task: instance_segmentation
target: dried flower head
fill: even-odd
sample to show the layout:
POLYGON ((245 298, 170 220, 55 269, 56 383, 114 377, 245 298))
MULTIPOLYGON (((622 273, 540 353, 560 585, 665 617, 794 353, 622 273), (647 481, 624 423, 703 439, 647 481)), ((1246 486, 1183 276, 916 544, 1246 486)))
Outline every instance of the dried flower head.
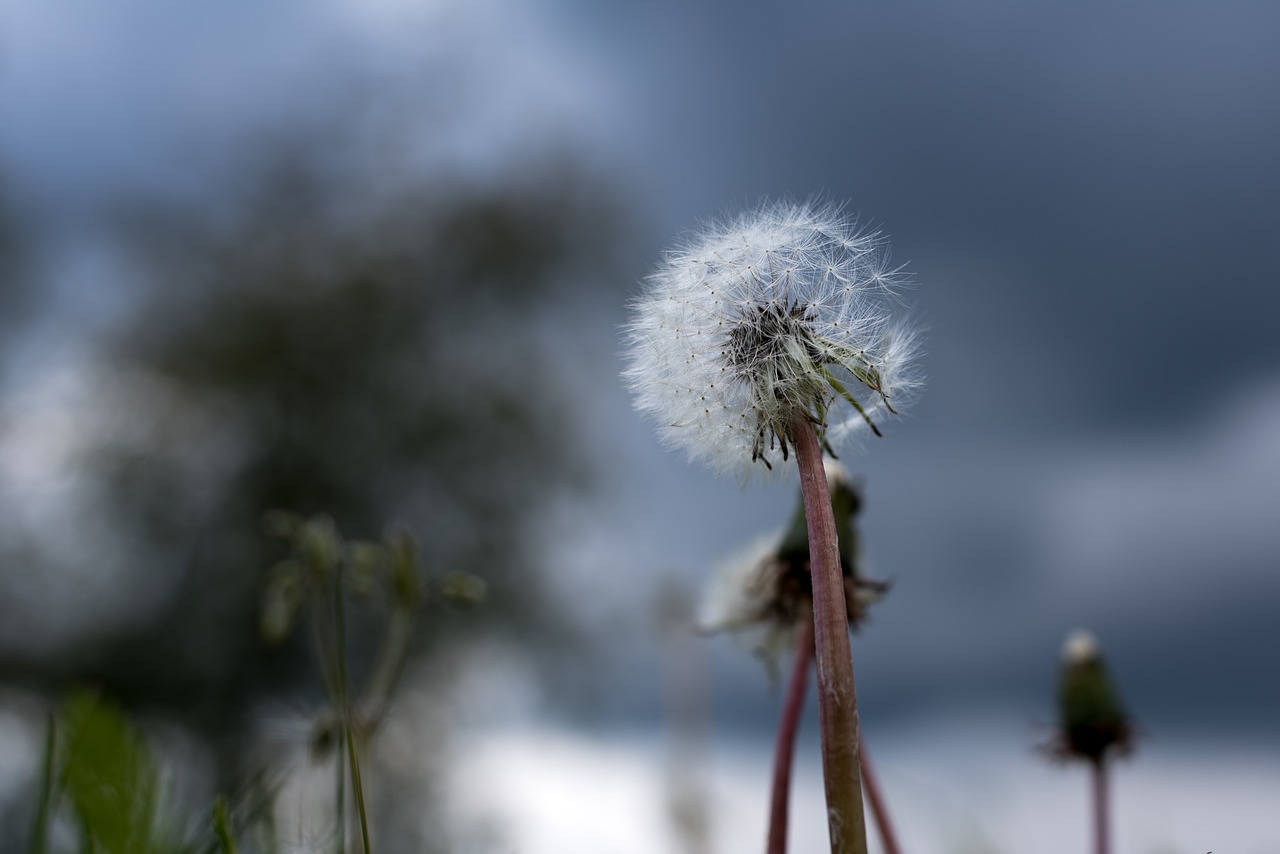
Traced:
POLYGON ((878 233, 861 231, 837 206, 776 203, 706 229, 666 256, 633 306, 633 318, 626 328, 628 366, 624 375, 635 393, 637 408, 654 416, 664 442, 687 449, 690 458, 745 477, 788 458, 792 418, 799 410, 819 428, 828 451, 861 426, 879 434, 876 418, 883 412, 897 413, 918 383, 912 370, 916 335, 890 315, 900 274, 889 267, 885 243, 878 233))
MULTIPOLYGON (((774 677, 779 655, 791 645, 798 621, 811 619, 812 592, 807 529, 803 506, 799 503, 787 530, 756 540, 718 567, 702 603, 696 624, 704 632, 728 631, 745 634, 774 677)), ((846 612, 851 627, 856 631, 865 620, 870 606, 887 594, 890 583, 866 577, 855 521, 862 504, 860 490, 837 461, 825 460, 824 464, 839 536, 846 612)))

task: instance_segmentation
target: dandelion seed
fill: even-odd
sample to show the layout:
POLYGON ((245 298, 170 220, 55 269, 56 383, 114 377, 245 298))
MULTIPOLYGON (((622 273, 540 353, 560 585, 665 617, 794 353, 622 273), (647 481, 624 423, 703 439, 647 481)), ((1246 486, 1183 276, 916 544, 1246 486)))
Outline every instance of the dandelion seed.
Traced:
POLYGON ((776 203, 709 228, 667 254, 659 269, 648 278, 645 293, 633 303, 633 316, 626 328, 627 366, 624 376, 636 395, 636 407, 655 418, 663 442, 686 449, 691 459, 747 480, 759 470, 772 470, 790 457, 790 425, 797 410, 815 424, 826 447, 833 448, 864 427, 879 433, 877 418, 901 411, 919 382, 913 370, 916 347, 914 331, 895 321, 890 310, 903 276, 887 267, 885 242, 877 233, 860 231, 837 207, 776 203), (703 406, 703 393, 716 406, 703 406))

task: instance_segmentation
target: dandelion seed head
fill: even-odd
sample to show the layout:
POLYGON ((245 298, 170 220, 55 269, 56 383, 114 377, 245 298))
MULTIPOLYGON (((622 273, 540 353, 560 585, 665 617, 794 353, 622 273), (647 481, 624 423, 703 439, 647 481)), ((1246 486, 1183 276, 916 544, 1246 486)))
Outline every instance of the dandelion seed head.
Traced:
POLYGON ((912 368, 917 350, 915 332, 892 317, 897 292, 906 277, 889 266, 886 243, 878 232, 863 231, 836 206, 774 202, 725 222, 713 223, 667 253, 633 306, 632 318, 626 328, 626 379, 636 395, 636 407, 654 418, 663 442, 686 450, 691 459, 747 480, 762 471, 779 470, 788 458, 789 426, 798 409, 820 424, 827 442, 835 446, 888 412, 900 412, 919 383, 912 368))

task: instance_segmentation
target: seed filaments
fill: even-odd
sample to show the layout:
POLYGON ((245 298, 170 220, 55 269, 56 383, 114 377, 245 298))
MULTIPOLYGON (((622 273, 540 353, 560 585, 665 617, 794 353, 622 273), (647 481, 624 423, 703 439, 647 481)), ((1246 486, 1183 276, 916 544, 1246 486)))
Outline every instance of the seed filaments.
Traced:
POLYGON ((919 383, 912 364, 916 354, 914 330, 894 320, 890 300, 903 275, 888 268, 881 236, 863 231, 836 206, 783 203, 767 204, 723 223, 713 223, 668 253, 633 306, 633 318, 626 328, 628 366, 623 375, 636 394, 636 407, 652 417, 663 442, 686 449, 692 461, 708 463, 720 473, 735 471, 744 483, 763 471, 757 460, 774 469, 795 450, 791 427, 798 416, 811 422, 826 445, 837 445, 865 425, 878 434, 876 412, 900 410, 919 383))
POLYGON ((737 377, 751 385, 756 420, 752 444, 752 462, 761 461, 771 470, 765 451, 780 447, 783 460, 788 460, 791 412, 799 408, 816 427, 825 449, 835 456, 825 437, 826 415, 836 395, 848 401, 878 437, 881 433, 859 400, 853 395, 835 371, 842 370, 879 396, 892 413, 879 371, 862 351, 852 351, 819 337, 815 331, 812 307, 771 303, 746 310, 742 318, 730 329, 724 355, 737 377))

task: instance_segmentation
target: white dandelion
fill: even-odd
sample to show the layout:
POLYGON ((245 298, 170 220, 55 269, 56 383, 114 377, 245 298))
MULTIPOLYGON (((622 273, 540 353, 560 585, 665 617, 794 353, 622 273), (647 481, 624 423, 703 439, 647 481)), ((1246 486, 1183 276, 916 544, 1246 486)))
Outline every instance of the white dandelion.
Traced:
MULTIPOLYGON (((867 851, 858 750, 858 716, 848 629, 847 599, 829 490, 823 473, 822 450, 835 456, 835 446, 864 426, 879 435, 878 417, 899 412, 917 383, 914 370, 915 333, 892 316, 901 275, 889 266, 886 242, 877 233, 861 231, 838 207, 777 203, 707 228, 667 255, 634 305, 627 331, 626 378, 636 395, 636 406, 656 420, 661 438, 720 472, 734 471, 744 482, 761 469, 773 470, 794 451, 800 475, 812 583, 813 651, 818 681, 823 769, 832 852, 867 851)), ((785 849, 784 819, 771 815, 770 851, 785 849)), ((785 797, 772 800, 785 815, 785 797)))
POLYGON ((744 479, 788 459, 792 418, 798 410, 814 423, 829 451, 863 427, 879 434, 878 417, 902 410, 919 382, 913 368, 917 349, 915 332, 892 316, 903 275, 889 266, 886 241, 877 233, 861 231, 837 206, 774 203, 724 223, 714 223, 668 254, 633 306, 633 316, 626 328, 628 366, 624 375, 636 395, 636 407, 654 417, 662 439, 719 472, 734 472, 744 479))

